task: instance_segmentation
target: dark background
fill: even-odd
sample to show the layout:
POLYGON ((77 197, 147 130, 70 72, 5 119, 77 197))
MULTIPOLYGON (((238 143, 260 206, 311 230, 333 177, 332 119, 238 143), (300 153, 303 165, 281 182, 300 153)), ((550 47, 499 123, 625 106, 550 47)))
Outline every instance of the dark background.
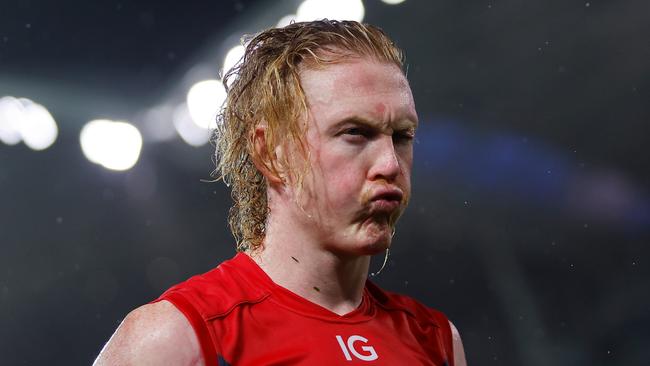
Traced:
MULTIPOLYGON (((650 3, 646 1, 502 1, 408 0, 397 7, 366 0, 366 21, 383 27, 407 52, 408 71, 421 121, 416 148, 413 201, 399 225, 388 268, 375 280, 387 289, 406 293, 445 312, 461 331, 470 365, 647 365, 650 358, 650 208, 649 191, 650 3)), ((162 101, 183 99, 185 74, 199 61, 214 63, 214 78, 222 55, 242 33, 260 31, 297 7, 298 1, 129 2, 32 0, 0 4, 0 94, 31 98, 47 107, 59 124, 59 136, 53 147, 36 153, 23 145, 0 145, 0 365, 89 365, 124 316, 134 308, 157 297, 167 286, 209 269, 234 254, 234 244, 225 224, 230 195, 222 183, 205 183, 213 169, 211 146, 191 147, 177 137, 161 141, 146 138, 138 165, 126 172, 109 171, 86 160, 79 146, 79 131, 85 122, 99 117, 127 119, 138 125, 141 114, 162 101)), ((159 129, 169 129, 169 119, 160 118, 159 129)))

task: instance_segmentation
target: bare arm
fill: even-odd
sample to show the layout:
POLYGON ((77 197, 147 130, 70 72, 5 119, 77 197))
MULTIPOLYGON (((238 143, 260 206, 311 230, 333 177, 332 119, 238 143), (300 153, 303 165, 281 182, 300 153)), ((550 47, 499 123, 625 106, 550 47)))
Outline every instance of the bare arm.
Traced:
POLYGON ((458 330, 453 323, 452 324, 450 320, 450 327, 451 325, 453 343, 454 363, 455 366, 467 366, 464 349, 462 341, 458 330))
POLYGON ((104 347, 95 361, 93 366, 118 365, 160 365, 165 364, 174 365, 203 366, 204 362, 198 340, 192 327, 183 314, 172 304, 167 301, 162 301, 152 304, 147 304, 129 313, 104 347))

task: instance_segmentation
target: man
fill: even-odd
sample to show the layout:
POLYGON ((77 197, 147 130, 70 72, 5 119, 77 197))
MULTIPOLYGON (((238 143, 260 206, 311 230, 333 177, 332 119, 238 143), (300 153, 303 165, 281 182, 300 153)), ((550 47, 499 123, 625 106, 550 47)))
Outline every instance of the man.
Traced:
POLYGON ((171 288, 156 301, 130 313, 97 358, 96 365, 130 364, 145 365, 323 365, 367 363, 377 365, 465 365, 464 352, 458 332, 440 312, 427 308, 409 297, 385 292, 367 280, 371 255, 388 252, 396 224, 409 199, 414 135, 418 121, 411 90, 403 72, 401 52, 383 32, 371 25, 327 20, 292 24, 284 28, 267 30, 249 41, 243 61, 223 78, 230 89, 216 135, 218 173, 231 188, 234 201, 229 224, 238 243, 239 255, 209 272, 171 288))

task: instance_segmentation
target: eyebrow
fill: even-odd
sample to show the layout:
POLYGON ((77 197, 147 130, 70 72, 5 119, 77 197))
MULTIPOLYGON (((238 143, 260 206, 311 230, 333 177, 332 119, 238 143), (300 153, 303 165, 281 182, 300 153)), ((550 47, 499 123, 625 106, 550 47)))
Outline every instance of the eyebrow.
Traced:
MULTIPOLYGON (((333 133, 338 132, 339 129, 345 125, 349 124, 354 125, 359 125, 366 126, 374 128, 380 128, 380 123, 375 122, 359 116, 351 116, 344 119, 336 123, 329 128, 328 127, 328 132, 333 133)), ((393 129, 398 131, 411 129, 415 130, 417 128, 418 124, 417 120, 407 119, 404 119, 391 123, 391 127, 398 127, 393 129)))

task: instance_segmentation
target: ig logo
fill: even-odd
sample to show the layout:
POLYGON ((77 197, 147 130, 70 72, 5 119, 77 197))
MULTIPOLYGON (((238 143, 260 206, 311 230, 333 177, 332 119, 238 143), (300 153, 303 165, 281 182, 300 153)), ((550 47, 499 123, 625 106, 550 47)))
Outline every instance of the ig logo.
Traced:
POLYGON ((357 358, 364 361, 372 361, 378 359, 378 356, 373 346, 361 346, 361 351, 365 352, 360 354, 360 351, 355 348, 355 344, 359 341, 363 343, 367 343, 369 341, 367 339, 361 336, 357 335, 353 335, 348 338, 346 343, 340 335, 336 335, 336 338, 340 346, 347 361, 352 361, 351 353, 357 358))

